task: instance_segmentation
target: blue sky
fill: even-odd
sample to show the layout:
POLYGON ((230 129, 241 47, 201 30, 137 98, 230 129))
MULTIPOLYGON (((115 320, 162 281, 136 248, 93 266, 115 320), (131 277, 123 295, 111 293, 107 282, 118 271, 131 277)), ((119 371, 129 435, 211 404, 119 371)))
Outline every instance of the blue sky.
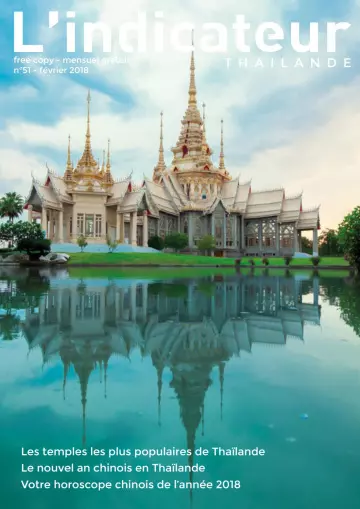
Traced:
MULTIPOLYGON (((167 45, 163 54, 155 54, 150 47, 146 53, 128 55, 128 63, 89 67, 89 74, 41 75, 38 69, 30 75, 14 74, 13 53, 13 12, 18 9, 24 13, 24 43, 45 45, 44 57, 65 58, 65 16, 68 9, 76 12, 77 48, 82 44, 82 21, 106 22, 114 32, 121 23, 136 19, 137 11, 146 12, 150 32, 155 11, 163 11, 166 33, 177 23, 186 21, 195 25, 196 71, 199 104, 205 100, 208 138, 214 152, 214 160, 219 159, 220 121, 224 117, 226 163, 231 174, 253 182, 253 190, 284 186, 288 195, 304 191, 304 208, 321 204, 322 227, 335 227, 346 213, 358 203, 360 155, 359 149, 360 101, 359 51, 356 47, 359 39, 360 4, 358 0, 335 1, 285 0, 257 0, 251 3, 244 0, 216 0, 172 1, 170 10, 169 2, 136 0, 121 8, 117 0, 55 1, 45 8, 42 0, 32 1, 16 1, 2 8, 0 16, 0 40, 2 51, 0 58, 0 157, 1 193, 16 189, 25 196, 29 190, 32 172, 41 180, 44 176, 47 164, 61 175, 65 169, 68 134, 72 136, 72 156, 76 164, 84 144, 87 88, 92 90, 92 142, 95 155, 100 158, 109 138, 111 139, 113 171, 115 177, 125 176, 132 170, 137 181, 145 174, 150 178, 157 159, 159 139, 159 112, 164 111, 164 140, 167 163, 171 163, 170 147, 175 144, 186 105, 189 74, 189 55, 177 52, 167 45), (321 69, 311 69, 308 64, 309 54, 295 54, 286 38, 281 54, 263 55, 253 47, 249 54, 239 54, 231 42, 232 26, 237 14, 244 14, 253 27, 268 21, 276 21, 288 33, 291 20, 300 22, 305 43, 309 22, 318 22, 322 32, 327 21, 348 21, 352 26, 348 31, 339 33, 337 54, 327 55, 322 44, 319 54, 321 69), (201 23, 221 21, 229 30, 229 51, 227 55, 207 54, 201 51, 201 23), (60 21, 53 29, 47 28, 49 9, 59 11, 60 21), (327 69, 327 56, 336 57, 337 67, 327 69), (237 57, 248 59, 248 68, 238 68, 237 57), (292 68, 297 57, 303 58, 304 68, 292 68), (254 68, 255 58, 262 58, 265 68, 254 68), (351 68, 343 68, 344 57, 352 59, 351 68), (275 58, 275 69, 267 68, 270 57, 275 58), (232 65, 227 70, 225 56, 232 57, 232 65), (280 58, 284 58, 287 68, 280 68, 280 58)), ((103 56, 99 45, 95 43, 93 56, 103 56)), ((118 45, 114 43, 113 54, 118 55, 118 45)), ((83 56, 81 51, 70 56, 83 56)))

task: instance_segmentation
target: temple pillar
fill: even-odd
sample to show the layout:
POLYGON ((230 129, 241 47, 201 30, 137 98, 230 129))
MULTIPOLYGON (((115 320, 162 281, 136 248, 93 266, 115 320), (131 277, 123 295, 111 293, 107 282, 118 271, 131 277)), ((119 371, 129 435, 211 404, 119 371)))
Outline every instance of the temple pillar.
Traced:
POLYGON ((241 250, 245 250, 245 220, 244 215, 241 215, 241 240, 240 244, 241 250))
POLYGON ((188 213, 188 229, 189 247, 191 250, 194 246, 194 241, 193 236, 194 238, 193 229, 193 218, 191 213, 188 213))
MULTIPOLYGON (((215 232, 215 219, 214 212, 211 216, 211 235, 216 241, 215 232)), ((211 256, 214 256, 214 250, 211 251, 211 256)))
POLYGON ((124 243, 125 236, 124 219, 124 214, 117 212, 116 219, 116 236, 118 243, 124 243))
POLYGON ((41 227, 42 229, 45 233, 45 237, 48 238, 48 225, 47 214, 47 210, 44 206, 42 209, 41 216, 41 227))
POLYGON ((28 205, 28 222, 30 222, 30 224, 33 220, 33 207, 32 205, 28 205))
POLYGON ((223 228, 223 248, 226 249, 227 235, 227 214, 224 210, 223 228))
POLYGON ((276 254, 279 255, 280 253, 280 227, 279 223, 276 222, 275 228, 276 244, 276 254))
POLYGON ((130 214, 130 241, 131 245, 136 246, 137 244, 137 212, 135 211, 130 214))
POLYGON ((130 320, 135 322, 137 317, 137 312, 136 293, 136 285, 132 285, 130 288, 130 320))
POLYGON ((313 302, 314 306, 318 306, 319 304, 319 277, 315 276, 314 278, 313 276, 313 302))
POLYGON ((298 231, 298 251, 301 252, 302 252, 302 240, 301 231, 298 231))
POLYGON ((147 212, 146 210, 143 214, 143 247, 148 247, 148 217, 147 212))
POLYGON ((318 256, 318 232, 316 228, 313 231, 313 256, 318 256))
POLYGON ((63 223, 64 218, 63 217, 63 210, 62 208, 59 212, 58 223, 58 233, 57 235, 59 244, 64 242, 63 233, 64 228, 63 223))
POLYGON ((142 286, 142 318, 145 323, 147 319, 148 295, 148 284, 144 283, 142 286))
POLYGON ((295 229, 294 236, 294 252, 298 252, 298 233, 295 229))

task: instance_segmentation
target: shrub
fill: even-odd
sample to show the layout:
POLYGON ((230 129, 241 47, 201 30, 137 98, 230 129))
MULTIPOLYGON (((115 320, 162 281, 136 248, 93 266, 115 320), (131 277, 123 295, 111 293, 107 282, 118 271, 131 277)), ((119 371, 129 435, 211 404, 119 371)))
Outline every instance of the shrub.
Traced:
POLYGON ((87 247, 88 243, 85 236, 84 235, 80 235, 77 239, 77 243, 82 253, 86 247, 87 247))
POLYGON ((255 265, 255 261, 252 259, 249 260, 249 266, 250 264, 253 268, 255 265))
POLYGON ((164 244, 165 247, 174 249, 176 251, 182 250, 188 246, 188 237, 186 234, 177 232, 168 235, 165 237, 164 244))
POLYGON ((317 256, 313 256, 312 258, 311 256, 311 259, 313 266, 318 266, 320 264, 321 260, 321 258, 317 256))
POLYGON ((239 258, 235 260, 235 266, 240 266, 241 264, 242 259, 240 258, 239 258))
POLYGON ((118 244, 116 240, 112 240, 111 237, 107 236, 107 244, 109 251, 109 253, 113 253, 117 248, 118 244))
POLYGON ((269 264, 269 259, 267 257, 263 257, 262 261, 263 265, 268 266, 269 264))
POLYGON ((288 266, 292 263, 293 257, 291 256, 284 256, 284 262, 286 266, 288 266))
POLYGON ((51 251, 51 243, 49 239, 25 239, 20 240, 17 247, 20 252, 27 252, 30 261, 37 261, 42 256, 48 255, 51 251))
POLYGON ((205 235, 198 241, 197 246, 198 250, 204 252, 209 251, 213 251, 216 247, 216 242, 215 238, 211 235, 205 235))
POLYGON ((148 242, 148 246, 159 251, 162 251, 164 248, 164 239, 158 236, 153 236, 149 238, 148 242))
POLYGON ((360 269, 360 206, 356 206, 353 211, 344 218, 338 229, 338 234, 339 244, 350 264, 359 271, 360 269))

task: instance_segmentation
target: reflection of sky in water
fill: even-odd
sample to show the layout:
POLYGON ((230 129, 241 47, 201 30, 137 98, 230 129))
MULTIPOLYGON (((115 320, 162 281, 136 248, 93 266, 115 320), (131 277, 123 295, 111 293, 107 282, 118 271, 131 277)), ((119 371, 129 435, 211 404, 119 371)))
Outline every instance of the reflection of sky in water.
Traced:
MULTIPOLYGON (((135 508, 177 506, 189 506, 189 491, 107 491, 100 494, 89 491, 24 491, 20 489, 21 471, 20 447, 82 447, 83 431, 81 390, 86 414, 86 445, 101 448, 216 447, 264 447, 267 452, 264 458, 207 458, 199 461, 207 466, 205 474, 194 474, 194 480, 241 479, 241 491, 196 491, 193 495, 193 508, 202 508, 227 503, 232 506, 293 509, 316 506, 322 508, 355 507, 359 497, 360 351, 360 339, 355 333, 351 315, 347 314, 347 324, 340 317, 346 307, 347 283, 340 279, 299 281, 280 277, 241 277, 237 275, 223 279, 156 283, 148 282, 61 279, 44 282, 21 287, 32 305, 24 309, 9 309, 22 321, 20 337, 0 343, 0 418, 3 435, 1 471, 5 507, 52 508, 97 508, 100 504, 135 508), (341 295, 343 300, 331 304, 333 295, 341 295)), ((87 478, 98 480, 157 480, 163 476, 151 474, 87 474, 87 478)), ((82 480, 81 474, 53 474, 57 480, 82 480)), ((175 458, 157 458, 155 463, 173 463, 175 458)), ((118 458, 119 463, 133 464, 131 459, 118 458)), ((177 478, 186 482, 189 474, 178 474, 177 478)), ((87 464, 99 463, 99 459, 87 458, 87 464)), ((173 481, 175 474, 165 474, 165 480, 173 481)))

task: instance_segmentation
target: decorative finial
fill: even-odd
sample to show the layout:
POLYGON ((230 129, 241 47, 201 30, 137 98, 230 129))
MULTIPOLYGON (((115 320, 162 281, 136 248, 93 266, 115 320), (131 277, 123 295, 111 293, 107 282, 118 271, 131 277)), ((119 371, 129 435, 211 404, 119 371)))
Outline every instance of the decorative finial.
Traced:
POLYGON ((194 30, 193 28, 191 33, 192 41, 192 47, 194 47, 194 30))
POLYGON ((221 121, 221 135, 220 152, 219 169, 224 170, 225 170, 224 154, 224 150, 223 133, 223 118, 221 121))

